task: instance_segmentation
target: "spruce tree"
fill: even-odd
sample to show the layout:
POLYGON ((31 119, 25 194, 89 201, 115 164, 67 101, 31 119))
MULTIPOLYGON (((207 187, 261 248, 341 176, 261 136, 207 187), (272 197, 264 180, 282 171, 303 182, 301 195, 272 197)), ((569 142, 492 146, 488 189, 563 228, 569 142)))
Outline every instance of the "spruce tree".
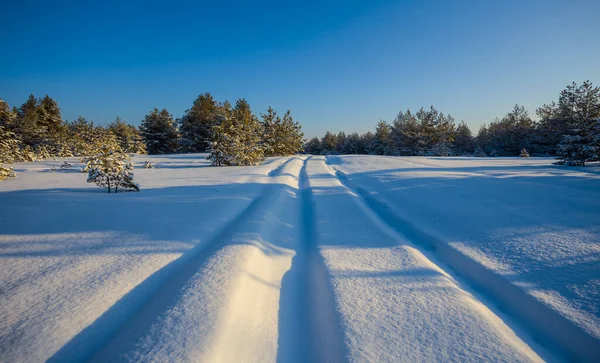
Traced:
POLYGON ((146 145, 149 154, 165 154, 177 152, 179 145, 179 133, 175 122, 171 114, 165 109, 160 111, 155 107, 151 112, 146 115, 140 126, 140 133, 146 145))

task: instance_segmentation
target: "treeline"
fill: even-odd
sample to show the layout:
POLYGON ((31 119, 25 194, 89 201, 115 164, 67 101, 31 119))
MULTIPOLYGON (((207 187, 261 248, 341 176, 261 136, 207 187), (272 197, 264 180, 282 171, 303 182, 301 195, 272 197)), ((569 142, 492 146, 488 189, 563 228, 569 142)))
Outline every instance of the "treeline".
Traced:
POLYGON ((82 117, 70 122, 62 119, 61 112, 57 102, 47 95, 39 99, 32 95, 19 107, 11 107, 0 98, 0 163, 12 163, 22 161, 32 161, 56 157, 87 157, 98 153, 107 145, 124 153, 140 153, 161 154, 183 152, 209 152, 214 165, 253 165, 259 163, 266 156, 287 155, 301 152, 303 137, 300 125, 292 119, 289 111, 281 117, 271 107, 259 119, 252 111, 247 101, 240 98, 233 107, 229 102, 216 102, 208 92, 199 96, 178 121, 165 109, 161 110, 155 109, 146 115, 139 128, 125 123, 119 118, 107 126, 96 125, 82 117))
POLYGON ((582 165, 586 162, 600 160, 600 89, 587 80, 581 86, 574 83, 566 87, 560 94, 557 102, 547 103, 536 110, 539 121, 533 121, 524 107, 517 105, 505 116, 481 127, 475 137, 465 122, 456 123, 451 115, 446 115, 432 107, 418 110, 415 114, 409 110, 401 111, 391 124, 384 121, 378 123, 374 132, 346 134, 342 132, 335 134, 328 131, 321 139, 314 137, 305 144, 305 152, 313 154, 358 154, 422 156, 516 156, 528 154, 536 156, 557 156, 560 163, 566 163, 570 165, 582 165), (524 148, 527 152, 522 154, 524 148))

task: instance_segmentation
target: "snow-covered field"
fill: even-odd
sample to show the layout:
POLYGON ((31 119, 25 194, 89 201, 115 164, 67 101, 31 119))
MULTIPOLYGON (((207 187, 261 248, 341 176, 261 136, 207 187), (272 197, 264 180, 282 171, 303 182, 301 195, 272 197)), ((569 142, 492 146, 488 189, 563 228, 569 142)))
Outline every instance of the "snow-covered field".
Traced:
POLYGON ((74 158, 72 170, 49 171, 64 160, 15 164, 18 177, 0 183, 0 361, 154 361, 259 362, 356 361, 360 362, 439 361, 600 361, 600 166, 573 168, 551 166, 552 159, 329 156, 271 158, 258 167, 213 168, 201 155, 137 156, 135 175, 142 192, 109 194, 86 182, 74 158), (144 159, 159 167, 155 169, 141 169, 144 159))

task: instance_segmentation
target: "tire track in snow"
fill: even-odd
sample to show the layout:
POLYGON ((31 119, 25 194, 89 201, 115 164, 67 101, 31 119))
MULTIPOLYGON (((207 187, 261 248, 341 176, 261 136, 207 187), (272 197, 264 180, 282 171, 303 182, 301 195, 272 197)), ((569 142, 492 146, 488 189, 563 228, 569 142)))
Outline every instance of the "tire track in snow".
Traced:
MULTIPOLYGON (((266 184, 258 196, 254 198, 250 204, 223 226, 205 243, 201 243, 185 253, 177 259, 158 270, 126 294, 90 325, 77 334, 47 361, 52 362, 77 361, 90 361, 100 354, 104 357, 114 359, 134 346, 136 339, 149 329, 156 318, 175 304, 180 296, 181 291, 187 283, 197 272, 201 270, 208 260, 222 249, 232 238, 238 225, 251 218, 251 216, 262 211, 273 191, 271 184, 266 184)), ((286 166, 288 162, 283 162, 267 174, 279 174, 286 166)))
POLYGON ((318 241, 313 198, 309 179, 306 168, 308 162, 312 157, 305 159, 300 175, 299 186, 300 212, 300 241, 290 269, 283 278, 280 302, 279 321, 278 362, 342 362, 347 361, 347 354, 335 299, 328 272, 318 248, 318 241))
MULTIPOLYGON (((506 323, 519 332, 523 332, 523 325, 528 331, 523 338, 528 341, 533 349, 540 350, 533 341, 539 343, 559 357, 565 357, 570 360, 597 361, 600 357, 600 349, 599 342, 567 319, 529 295, 521 288, 489 270, 472 259, 452 247, 447 243, 427 233, 398 215, 384 202, 373 196, 364 188, 353 186, 346 174, 325 162, 335 175, 341 185, 360 198, 363 203, 385 226, 414 243, 417 248, 433 253, 438 260, 455 272, 475 291, 483 293, 485 299, 491 298, 493 306, 478 299, 488 310, 507 312, 519 325, 506 323)), ((433 260, 434 264, 447 274, 447 269, 442 268, 433 260)), ((537 351, 543 356, 548 352, 537 351)))

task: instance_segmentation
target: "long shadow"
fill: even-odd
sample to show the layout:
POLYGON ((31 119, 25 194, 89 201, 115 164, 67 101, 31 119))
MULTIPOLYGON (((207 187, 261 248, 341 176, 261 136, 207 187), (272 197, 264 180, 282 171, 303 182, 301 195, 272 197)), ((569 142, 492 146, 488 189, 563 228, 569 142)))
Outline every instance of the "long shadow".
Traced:
POLYGON ((202 270, 208 260, 223 248, 241 242, 232 242, 232 237, 236 232, 238 226, 244 223, 258 223, 256 213, 268 202, 267 194, 279 190, 284 191, 292 188, 282 185, 266 185, 264 189, 262 195, 252 201, 246 209, 221 228, 219 233, 209 241, 198 245, 184 254, 178 259, 157 271, 124 296, 93 323, 74 337, 55 354, 50 358, 48 362, 79 361, 88 361, 94 359, 122 359, 123 355, 134 347, 139 338, 146 334, 161 315, 177 303, 186 284, 197 273, 202 270))

